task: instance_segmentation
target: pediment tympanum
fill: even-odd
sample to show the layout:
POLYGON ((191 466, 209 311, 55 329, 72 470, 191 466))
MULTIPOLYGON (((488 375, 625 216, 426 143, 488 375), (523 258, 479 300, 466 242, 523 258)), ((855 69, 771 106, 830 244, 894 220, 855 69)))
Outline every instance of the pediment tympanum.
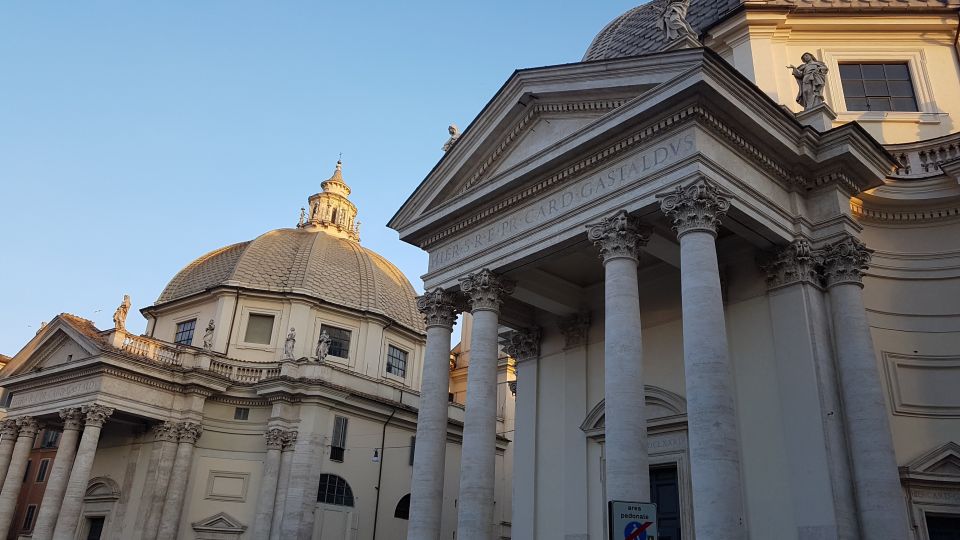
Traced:
POLYGON ((901 469, 901 477, 913 481, 940 482, 956 483, 960 482, 960 445, 952 441, 936 448, 917 458, 901 469))
POLYGON ((91 357, 100 353, 100 349, 96 341, 96 336, 90 334, 95 330, 89 322, 63 313, 41 329, 37 334, 21 351, 17 353, 3 369, 3 374, 6 378, 27 373, 53 368, 66 363, 91 357))

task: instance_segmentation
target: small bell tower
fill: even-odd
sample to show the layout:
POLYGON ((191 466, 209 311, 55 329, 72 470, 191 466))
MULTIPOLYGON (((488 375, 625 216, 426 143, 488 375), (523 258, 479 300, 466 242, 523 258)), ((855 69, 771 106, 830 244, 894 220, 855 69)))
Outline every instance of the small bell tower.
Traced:
POLYGON ((342 174, 342 161, 338 160, 333 175, 321 184, 322 192, 310 196, 308 200, 308 206, 301 218, 301 222, 297 227, 305 229, 321 229, 329 234, 359 242, 359 229, 356 220, 357 208, 348 198, 351 192, 350 187, 344 182, 342 174))

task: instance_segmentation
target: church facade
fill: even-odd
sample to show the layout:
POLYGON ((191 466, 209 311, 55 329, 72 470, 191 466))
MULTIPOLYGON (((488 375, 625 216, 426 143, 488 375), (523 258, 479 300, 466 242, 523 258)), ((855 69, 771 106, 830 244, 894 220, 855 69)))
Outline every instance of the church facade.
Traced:
MULTIPOLYGON (((580 62, 515 71, 389 222, 402 239, 429 252, 425 301, 436 310, 427 320, 425 370, 446 361, 452 314, 461 309, 473 315, 459 490, 451 492, 434 480, 442 460, 419 459, 443 454, 440 439, 417 445, 408 539, 437 540, 443 501, 458 499, 458 540, 494 539, 495 374, 498 343, 516 359, 516 424, 514 437, 512 537, 525 540, 642 538, 640 529, 608 530, 608 501, 655 502, 659 539, 945 539, 960 536, 960 116, 957 3, 922 0, 839 2, 820 1, 660 0, 632 9, 601 30, 580 62)), ((425 371, 420 418, 446 399, 442 383, 428 384, 425 371)))
MULTIPOLYGON (((54 318, 2 369, 6 418, 0 427, 0 536, 10 539, 277 539, 400 540, 406 537, 414 454, 419 436, 417 422, 426 330, 413 287, 393 264, 360 245, 354 206, 339 163, 334 174, 308 202, 296 227, 270 231, 251 241, 231 245, 201 256, 173 277, 154 305, 140 310, 149 322, 144 336, 127 331, 124 324, 132 302, 126 297, 114 316, 115 328, 100 330, 87 320, 67 313, 54 318)), ((462 385, 454 375, 465 370, 470 354, 459 355, 452 364, 449 349, 442 369, 432 374, 447 381, 440 421, 430 427, 447 448, 440 474, 447 490, 457 490, 463 415, 462 385)), ((501 400, 494 454, 499 498, 498 527, 509 537, 508 426, 512 424, 512 398, 506 379, 512 369, 504 358, 499 370, 501 400)), ((455 503, 451 499, 440 511, 441 528, 450 537, 456 525, 455 503)))

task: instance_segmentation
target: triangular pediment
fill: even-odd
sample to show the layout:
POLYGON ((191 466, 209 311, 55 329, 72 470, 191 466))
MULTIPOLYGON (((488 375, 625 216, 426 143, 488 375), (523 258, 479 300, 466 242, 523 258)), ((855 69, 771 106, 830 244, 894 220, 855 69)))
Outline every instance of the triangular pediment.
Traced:
POLYGON ((97 330, 89 321, 68 315, 62 314, 53 319, 49 324, 45 325, 27 345, 10 360, 0 373, 0 377, 7 378, 14 376, 56 367, 60 365, 98 355, 101 350, 96 335, 97 330))
POLYGON ((949 442, 916 459, 906 467, 907 471, 911 474, 932 475, 954 477, 960 478, 960 445, 954 442, 949 442))
POLYGON ((247 526, 243 524, 235 518, 224 512, 221 512, 214 515, 191 524, 192 528, 197 531, 239 534, 246 530, 247 526))

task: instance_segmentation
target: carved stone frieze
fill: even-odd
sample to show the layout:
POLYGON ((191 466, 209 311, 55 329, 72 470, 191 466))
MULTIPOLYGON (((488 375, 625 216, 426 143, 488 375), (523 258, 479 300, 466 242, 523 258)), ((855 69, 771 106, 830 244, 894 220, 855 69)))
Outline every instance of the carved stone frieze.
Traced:
POLYGON ((730 207, 730 195, 717 186, 702 178, 686 186, 679 186, 674 190, 657 196, 661 203, 661 211, 672 220, 673 228, 677 233, 678 237, 689 232, 698 231, 710 233, 715 236, 721 220, 730 207))
POLYGON ((7 418, 0 422, 0 434, 4 440, 16 436, 18 432, 18 426, 17 421, 11 418, 7 418))
POLYGON ((85 416, 85 422, 86 426, 102 427, 108 417, 112 415, 115 409, 98 404, 93 404, 91 405, 85 405, 81 408, 82 412, 85 416))
POLYGON ((156 440, 170 442, 177 442, 179 435, 177 423, 166 421, 154 426, 153 428, 156 440))
POLYGON ((33 417, 28 416, 15 419, 18 429, 18 437, 22 437, 33 438, 41 428, 41 424, 33 417))
POLYGON ((195 422, 185 421, 178 424, 178 440, 182 443, 195 444, 201 435, 203 430, 201 425, 195 422))
POLYGON ((454 293, 448 292, 441 288, 437 288, 432 291, 426 292, 424 295, 417 297, 417 308, 424 316, 425 323, 427 327, 434 326, 441 326, 447 328, 452 328, 455 322, 458 310, 457 307, 457 299, 454 293))
POLYGON ((605 261, 617 258, 630 258, 638 261, 641 247, 646 245, 649 240, 652 229, 648 226, 644 225, 637 219, 629 215, 622 209, 613 216, 605 218, 600 222, 588 225, 588 239, 599 248, 601 258, 605 261))
POLYGON ((586 345, 589 328, 591 323, 591 318, 589 313, 579 313, 574 315, 566 317, 560 320, 558 325, 565 341, 564 348, 570 348, 586 345))
POLYGON ((819 250, 814 250, 809 242, 804 239, 794 240, 790 245, 771 255, 765 260, 761 262, 761 267, 767 274, 767 281, 768 287, 773 288, 802 282, 816 285, 820 285, 820 277, 817 270, 822 261, 822 255, 819 250))
POLYGON ((83 425, 84 414, 81 408, 71 407, 73 408, 64 408, 59 411, 59 415, 63 422, 63 430, 80 430, 83 425))
POLYGON ((266 442, 267 449, 274 449, 278 450, 282 448, 283 444, 284 436, 286 434, 286 430, 276 427, 269 428, 264 435, 266 442))
POLYGON ((292 430, 288 430, 283 434, 282 439, 282 450, 287 451, 293 450, 298 436, 298 431, 292 430))
POLYGON ((487 269, 483 269, 474 274, 470 274, 464 278, 460 279, 461 290, 467 295, 471 311, 499 311, 504 297, 512 293, 515 286, 514 282, 487 269))
POLYGON ((853 236, 847 235, 842 239, 823 247, 823 274, 825 283, 827 287, 839 284, 850 283, 862 286, 862 276, 869 266, 872 250, 868 249, 863 242, 853 236))
POLYGON ((511 331, 504 336, 503 349, 507 354, 517 360, 518 362, 539 357, 542 332, 539 328, 531 328, 518 331, 511 331))

